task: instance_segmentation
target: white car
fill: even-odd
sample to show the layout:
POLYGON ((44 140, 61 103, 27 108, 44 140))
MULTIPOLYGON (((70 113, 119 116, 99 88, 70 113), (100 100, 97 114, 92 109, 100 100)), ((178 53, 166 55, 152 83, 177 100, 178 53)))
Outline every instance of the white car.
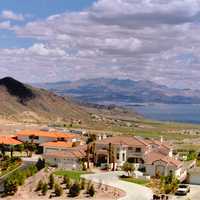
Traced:
POLYGON ((188 195, 186 194, 190 192, 190 188, 189 185, 181 184, 178 186, 178 188, 175 193, 177 195, 188 195))

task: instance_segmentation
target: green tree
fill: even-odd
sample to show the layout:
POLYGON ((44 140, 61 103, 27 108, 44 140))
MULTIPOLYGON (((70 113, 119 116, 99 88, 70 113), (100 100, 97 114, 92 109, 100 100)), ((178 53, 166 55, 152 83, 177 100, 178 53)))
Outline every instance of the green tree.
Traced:
POLYGON ((55 182, 54 175, 52 173, 49 177, 49 188, 52 189, 53 189, 55 182))
POLYGON ((116 170, 115 169, 116 157, 116 150, 115 146, 110 143, 109 144, 108 150, 109 156, 109 163, 111 164, 112 163, 113 164, 112 171, 116 170))
POLYGON ((80 184, 77 182, 75 183, 70 187, 69 191, 69 195, 70 197, 74 197, 79 196, 80 192, 80 184))
POLYGON ((24 145, 22 144, 18 145, 17 144, 17 149, 21 154, 22 156, 22 152, 24 151, 24 145))
POLYGON ((33 141, 29 142, 25 142, 24 144, 24 148, 26 152, 28 157, 32 157, 32 153, 36 150, 36 146, 33 142, 33 141))
POLYGON ((125 162, 122 167, 122 170, 128 173, 128 176, 130 176, 130 175, 135 169, 132 163, 126 162, 125 162))
POLYGON ((0 144, 0 150, 3 157, 4 159, 5 156, 6 148, 5 144, 1 143, 3 144, 0 144))

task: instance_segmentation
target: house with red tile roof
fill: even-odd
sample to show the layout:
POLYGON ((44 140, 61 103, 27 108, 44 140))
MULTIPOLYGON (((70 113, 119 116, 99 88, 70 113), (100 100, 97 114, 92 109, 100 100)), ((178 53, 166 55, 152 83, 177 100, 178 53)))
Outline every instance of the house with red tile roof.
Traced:
POLYGON ((16 136, 10 136, 4 135, 6 136, 2 135, 0 137, 0 144, 9 145, 7 146, 12 145, 13 146, 22 144, 22 142, 21 142, 14 137, 16 136))
POLYGON ((24 142, 32 142, 38 144, 40 144, 48 142, 59 141, 76 142, 80 141, 80 136, 77 134, 67 133, 57 132, 53 132, 37 130, 23 130, 16 133, 16 135, 18 140, 24 142))
POLYGON ((40 144, 40 146, 44 147, 43 148, 43 152, 44 154, 48 153, 57 152, 57 153, 62 152, 66 152, 68 149, 73 147, 75 143, 71 142, 63 141, 51 141, 53 142, 48 142, 40 144))
MULTIPOLYGON (((77 147, 67 147, 62 151, 48 151, 43 154, 43 157, 46 161, 48 163, 52 166, 55 166, 62 169, 74 169, 79 170, 82 168, 82 164, 81 160, 86 156, 86 147, 85 145, 81 145, 77 147)), ((62 144, 61 146, 63 146, 62 144)))
POLYGON ((95 155, 96 155, 95 161, 98 166, 109 164, 109 159, 110 149, 112 146, 112 152, 114 152, 115 162, 115 167, 121 167, 126 161, 130 162, 134 164, 136 169, 143 169, 147 174, 151 176, 162 175, 168 175, 172 173, 181 180, 186 176, 186 171, 183 166, 181 161, 177 160, 173 157, 172 150, 171 146, 162 140, 161 141, 153 139, 145 139, 140 137, 126 136, 117 136, 108 138, 96 142, 96 151, 95 155))

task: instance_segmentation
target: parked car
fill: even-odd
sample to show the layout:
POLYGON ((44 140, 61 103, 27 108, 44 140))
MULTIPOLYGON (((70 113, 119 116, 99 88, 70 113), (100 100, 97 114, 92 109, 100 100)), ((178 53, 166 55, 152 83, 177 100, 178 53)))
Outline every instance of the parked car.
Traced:
POLYGON ((175 193, 177 195, 188 195, 186 194, 190 192, 190 188, 189 185, 184 184, 180 184, 178 187, 178 188, 175 193))

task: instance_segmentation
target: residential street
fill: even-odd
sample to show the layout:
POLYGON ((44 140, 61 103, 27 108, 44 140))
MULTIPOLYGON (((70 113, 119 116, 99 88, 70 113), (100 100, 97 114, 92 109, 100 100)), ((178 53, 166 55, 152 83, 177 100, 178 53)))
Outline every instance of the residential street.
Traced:
POLYGON ((190 186, 191 188, 191 189, 190 193, 186 196, 177 196, 172 198, 172 200, 190 200, 188 199, 193 200, 199 200, 200 198, 200 185, 194 185, 190 186))
POLYGON ((87 180, 91 180, 95 182, 105 184, 114 187, 118 188, 126 192, 126 196, 119 199, 122 200, 134 200, 132 199, 139 200, 150 200, 152 197, 152 192, 149 188, 141 186, 140 185, 127 182, 119 180, 118 175, 120 174, 117 172, 106 172, 108 173, 103 173, 93 174, 83 175, 82 177, 86 178, 87 180))

